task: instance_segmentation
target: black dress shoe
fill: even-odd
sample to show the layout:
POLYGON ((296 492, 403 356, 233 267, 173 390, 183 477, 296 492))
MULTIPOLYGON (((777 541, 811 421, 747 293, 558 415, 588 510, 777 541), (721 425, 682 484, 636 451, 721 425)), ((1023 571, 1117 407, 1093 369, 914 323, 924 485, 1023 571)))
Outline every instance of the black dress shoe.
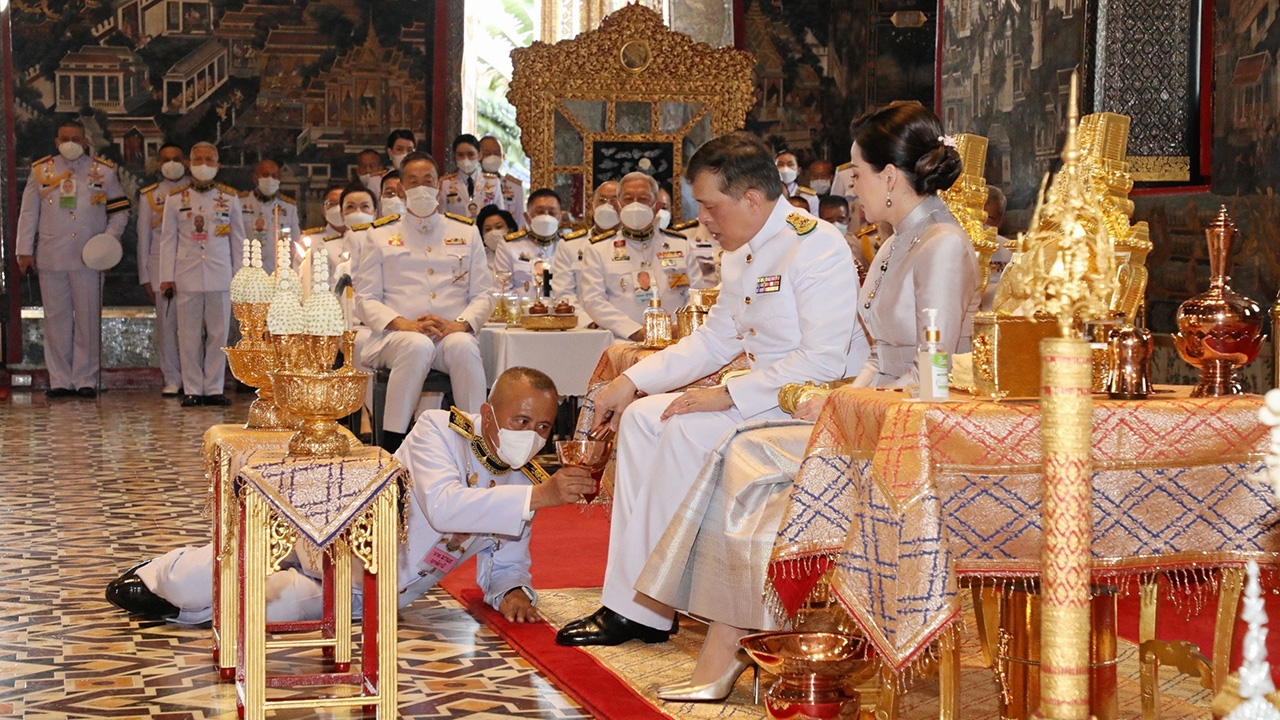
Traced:
POLYGON ((97 392, 95 388, 91 387, 83 387, 76 390, 75 393, 78 397, 88 399, 93 399, 97 397, 97 392))
POLYGON ((50 388, 45 390, 46 397, 52 399, 69 397, 75 395, 75 390, 68 388, 50 388))
POLYGON ((557 644, 568 646, 614 646, 633 639, 647 643, 667 642, 671 633, 667 631, 653 628, 628 619, 605 607, 601 607, 596 613, 568 624, 558 632, 555 639, 557 644))
POLYGON ((198 395, 184 395, 182 398, 180 403, 182 407, 191 407, 200 406, 203 402, 203 398, 198 395))
POLYGON ((216 394, 214 395, 205 395, 202 399, 204 405, 209 406, 230 406, 233 402, 223 394, 216 394))
POLYGON ((130 569, 107 585, 105 596, 110 603, 132 615, 137 615, 149 620, 165 620, 175 618, 180 613, 178 608, 152 592, 136 574, 136 570, 148 563, 144 562, 130 569))

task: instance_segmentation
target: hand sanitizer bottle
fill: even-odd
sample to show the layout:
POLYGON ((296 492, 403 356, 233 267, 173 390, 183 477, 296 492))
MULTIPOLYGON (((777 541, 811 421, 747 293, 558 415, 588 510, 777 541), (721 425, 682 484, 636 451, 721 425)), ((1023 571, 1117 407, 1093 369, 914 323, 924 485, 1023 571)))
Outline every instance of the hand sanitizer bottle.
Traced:
POLYGON ((926 308, 927 322, 925 328, 925 342, 920 346, 917 358, 917 364, 919 379, 919 400, 927 402, 944 402, 949 400, 949 354, 942 348, 940 332, 937 326, 937 309, 926 308))

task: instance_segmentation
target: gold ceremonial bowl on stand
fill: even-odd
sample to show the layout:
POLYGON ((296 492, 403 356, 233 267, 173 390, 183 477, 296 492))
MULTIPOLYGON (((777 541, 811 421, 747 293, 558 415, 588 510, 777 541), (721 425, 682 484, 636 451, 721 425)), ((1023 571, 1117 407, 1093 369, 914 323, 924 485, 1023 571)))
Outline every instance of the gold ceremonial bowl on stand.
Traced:
POLYGON ((768 718, 794 720, 816 719, 829 720, 855 720, 859 715, 860 697, 855 687, 860 682, 868 679, 878 670, 878 661, 869 654, 869 644, 862 637, 828 632, 783 631, 749 635, 740 641, 747 654, 765 671, 778 676, 778 681, 768 691, 765 701, 768 718))
POLYGON ((257 397, 251 405, 245 428, 250 429, 296 429, 301 421, 278 404, 275 399, 274 389, 270 373, 276 369, 275 354, 273 349, 269 346, 258 348, 243 348, 239 346, 223 348, 228 358, 231 371, 234 377, 245 384, 257 389, 257 397))
POLYGON ((350 450, 348 437, 340 431, 336 420, 351 414, 362 406, 371 373, 358 371, 350 372, 311 373, 282 371, 271 372, 275 394, 280 405, 301 418, 301 428, 290 440, 288 454, 294 456, 315 456, 326 457, 346 455, 350 450))
POLYGON ((576 314, 559 315, 555 314, 535 314, 522 316, 519 320, 520 326, 528 330, 566 330, 576 328, 578 324, 578 318, 576 314))

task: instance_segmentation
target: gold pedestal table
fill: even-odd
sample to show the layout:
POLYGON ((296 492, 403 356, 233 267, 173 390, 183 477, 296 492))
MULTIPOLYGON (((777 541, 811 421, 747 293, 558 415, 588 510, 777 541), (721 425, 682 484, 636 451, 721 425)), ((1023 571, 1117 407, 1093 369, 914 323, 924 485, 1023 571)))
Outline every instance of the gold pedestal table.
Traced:
MULTIPOLYGON (((822 582, 853 617, 893 675, 903 673, 943 638, 960 615, 960 584, 995 588, 1010 592, 1039 580, 1043 539, 1041 523, 1042 467, 1039 402, 962 400, 948 403, 915 403, 897 389, 840 388, 831 394, 816 424, 776 540, 767 591, 783 615, 793 615, 822 582)), ((1267 430, 1256 418, 1263 398, 1249 395, 1192 399, 1189 387, 1159 387, 1148 400, 1122 401, 1094 396, 1092 414, 1093 517, 1092 580, 1096 594, 1141 592, 1143 680, 1154 681, 1154 663, 1163 655, 1154 638, 1157 585, 1162 577, 1178 586, 1212 574, 1221 593, 1212 675, 1215 688, 1225 679, 1241 569, 1248 560, 1280 565, 1280 506, 1266 480, 1256 477, 1269 446, 1267 430)), ((954 643, 942 642, 943 717, 956 717, 958 669, 954 643)), ((998 613, 989 601, 978 609, 984 639, 993 640, 998 613)), ((1154 682, 1144 682, 1144 693, 1154 695, 1154 682)))
POLYGON ((240 622, 236 677, 238 708, 247 720, 263 719, 268 709, 358 707, 385 719, 397 716, 397 546, 400 538, 402 497, 407 490, 408 472, 394 457, 379 448, 366 447, 342 457, 290 457, 278 452, 260 451, 247 458, 236 479, 241 539, 238 550, 240 622), (325 556, 324 611, 335 623, 334 637, 270 639, 278 624, 266 622, 266 578, 302 543, 298 553, 317 552, 325 556), (275 648, 334 648, 334 671, 284 675, 267 674, 268 652, 275 648), (351 655, 351 571, 355 559, 362 577, 361 664, 358 672, 348 672, 351 655), (354 686, 349 694, 267 696, 267 690, 312 687, 354 686))

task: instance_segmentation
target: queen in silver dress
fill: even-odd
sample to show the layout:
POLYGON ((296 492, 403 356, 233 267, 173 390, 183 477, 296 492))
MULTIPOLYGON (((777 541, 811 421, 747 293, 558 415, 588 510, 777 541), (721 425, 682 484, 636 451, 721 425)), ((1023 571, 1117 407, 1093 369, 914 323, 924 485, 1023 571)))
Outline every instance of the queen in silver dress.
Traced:
MULTIPOLYGON (((896 103, 855 120, 852 153, 853 176, 868 222, 888 222, 896 232, 879 250, 859 294, 857 311, 871 351, 867 361, 849 368, 855 387, 906 385, 917 381, 916 352, 924 338, 925 308, 937 308, 942 345, 949 353, 968 352, 973 315, 979 307, 977 259, 971 241, 936 193, 951 187, 961 172, 961 159, 937 116, 917 103, 896 103)), ((737 428, 725 438, 709 460, 637 581, 637 590, 712 623, 690 682, 658 691, 661 698, 674 701, 723 701, 748 664, 735 653, 738 639, 753 631, 777 629, 779 623, 764 601, 764 583, 773 545, 810 432, 825 397, 816 397, 799 406, 792 421, 766 421, 737 428)))

